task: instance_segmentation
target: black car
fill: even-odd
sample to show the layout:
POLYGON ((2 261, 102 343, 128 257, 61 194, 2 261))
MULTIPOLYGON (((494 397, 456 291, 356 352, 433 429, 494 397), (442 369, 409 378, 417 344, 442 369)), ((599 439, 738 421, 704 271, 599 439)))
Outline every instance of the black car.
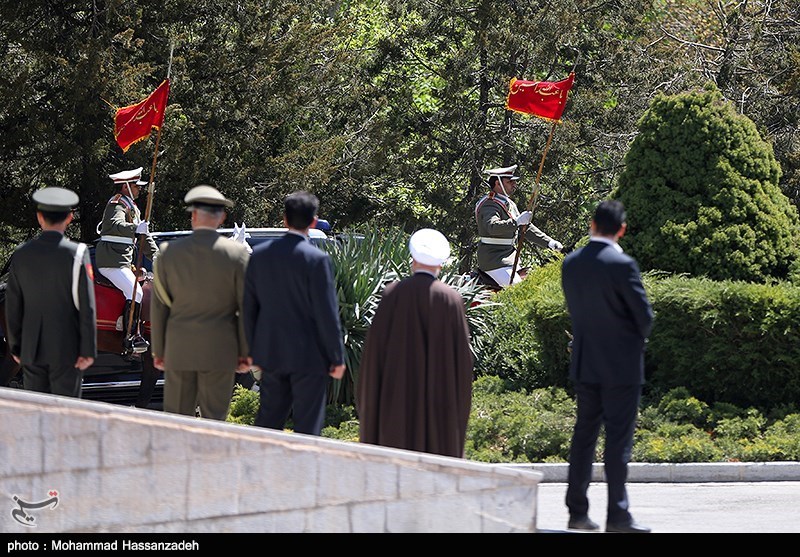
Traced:
MULTIPOLYGON (((94 364, 83 373, 82 398, 92 400, 143 407, 160 408, 163 401, 163 374, 156 370, 148 375, 143 367, 150 364, 149 354, 131 359, 123 357, 120 352, 108 351, 98 351, 98 356, 94 364), (143 378, 151 378, 142 385, 143 378)), ((281 237, 287 232, 285 228, 255 228, 246 230, 246 240, 252 246, 281 237)), ((4 367, 0 372, 0 384, 17 387, 21 387, 21 377, 17 376, 11 377, 9 373, 10 359, 4 358, 4 367)), ((167 232, 154 232, 152 235, 157 244, 191 235, 191 230, 167 232)), ((325 243, 335 241, 321 230, 311 229, 309 235, 312 242, 321 246, 325 243)), ((237 380, 249 387, 253 384, 250 376, 237 374, 237 380)), ((0 335, 3 341, 0 347, 0 356, 5 356, 6 344, 1 328, 0 335)), ((231 237, 234 233, 234 229, 226 228, 219 230, 220 234, 231 237)), ((151 262, 145 259, 143 266, 151 272, 151 262)), ((94 265, 94 245, 90 245, 89 251, 94 265)), ((4 289, 5 281, 3 280, 0 288, 4 289)), ((95 277, 99 276, 95 268, 95 277)))

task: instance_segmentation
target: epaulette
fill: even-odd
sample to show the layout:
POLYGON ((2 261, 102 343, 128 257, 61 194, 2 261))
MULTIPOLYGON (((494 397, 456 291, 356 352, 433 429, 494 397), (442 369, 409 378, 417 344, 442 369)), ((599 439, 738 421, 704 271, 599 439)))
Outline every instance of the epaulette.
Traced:
POLYGON ((124 206, 127 211, 131 211, 134 206, 134 202, 128 197, 122 194, 116 194, 109 200, 109 204, 120 204, 124 206))
POLYGON ((491 191, 486 195, 476 204, 475 211, 475 218, 477 222, 479 219, 479 213, 480 209, 484 203, 488 201, 492 201, 498 205, 508 216, 510 218, 514 218, 508 210, 504 203, 495 198, 495 191, 491 191))

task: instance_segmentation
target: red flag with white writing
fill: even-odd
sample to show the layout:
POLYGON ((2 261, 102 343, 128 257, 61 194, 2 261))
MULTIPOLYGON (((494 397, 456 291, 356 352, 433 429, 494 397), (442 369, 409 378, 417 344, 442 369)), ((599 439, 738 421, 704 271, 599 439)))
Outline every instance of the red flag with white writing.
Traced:
POLYGON ((574 71, 567 78, 558 82, 536 81, 529 81, 513 78, 510 83, 506 106, 508 110, 529 114, 551 121, 560 121, 567 101, 568 94, 574 83, 574 71))
POLYGON ((116 110, 114 136, 122 151, 126 152, 134 143, 148 138, 153 128, 160 129, 163 124, 165 110, 169 93, 169 79, 165 79, 157 89, 144 100, 137 104, 121 108, 116 110))

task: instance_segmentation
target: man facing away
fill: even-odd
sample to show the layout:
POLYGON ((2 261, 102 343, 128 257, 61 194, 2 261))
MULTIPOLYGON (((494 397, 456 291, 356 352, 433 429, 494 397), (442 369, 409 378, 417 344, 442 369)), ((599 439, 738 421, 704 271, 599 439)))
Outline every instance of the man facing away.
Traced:
POLYGON ((52 187, 39 190, 32 195, 37 205, 37 219, 42 231, 38 237, 18 247, 11 259, 6 295, 6 310, 8 345, 13 358, 23 369, 24 389, 67 396, 80 397, 83 371, 93 364, 96 354, 96 313, 92 269, 89 253, 85 244, 70 241, 64 234, 73 217, 72 209, 79 203, 78 194, 63 188, 52 187))
POLYGON ((522 281, 517 271, 512 280, 511 273, 516 253, 518 229, 520 226, 527 225, 525 239, 537 246, 562 251, 563 246, 536 227, 530 224, 532 216, 531 211, 520 212, 511 197, 516 190, 519 177, 514 175, 518 165, 513 165, 509 167, 486 169, 490 191, 477 202, 475 212, 479 241, 477 252, 477 267, 492 278, 502 288, 522 281))
POLYGON ((654 315, 642 283, 639 268, 635 260, 623 253, 618 243, 627 228, 624 206, 618 200, 602 201, 597 207, 592 221, 590 242, 584 247, 568 255, 562 263, 562 285, 571 320, 573 337, 569 375, 576 391, 577 415, 570 447, 566 503, 569 513, 568 529, 596 530, 600 527, 588 517, 589 503, 587 495, 598 436, 602 425, 605 429, 604 468, 608 492, 606 532, 647 533, 650 529, 635 522, 630 512, 626 487, 627 475, 644 376, 644 347, 652 326, 654 315))
POLYGON ((319 202, 315 195, 299 190, 287 196, 284 201, 284 224, 289 230, 283 237, 255 247, 247 269, 244 298, 245 328, 253 366, 262 370, 259 409, 254 425, 282 430, 291 412, 294 432, 320 436, 324 420, 329 378, 341 379, 345 373, 344 351, 335 283, 330 256, 309 242, 308 230, 316 224, 319 202))
POLYGON ((151 302, 152 353, 155 367, 165 371, 164 411, 195 416, 198 405, 201 417, 219 420, 227 419, 235 378, 235 372, 247 372, 249 368, 246 364, 248 352, 244 333, 242 303, 245 272, 249 257, 247 249, 241 244, 219 234, 216 230, 226 219, 225 208, 234 205, 216 189, 206 184, 190 189, 184 199, 191 213, 192 235, 174 241, 161 243, 159 258, 154 262, 153 298, 151 302))
POLYGON ((357 409, 359 417, 361 442, 455 457, 463 457, 472 393, 473 361, 463 299, 454 289, 438 280, 439 272, 451 253, 449 243, 441 233, 432 229, 423 229, 414 233, 409 240, 412 276, 387 286, 368 332, 361 361, 357 389, 357 409))

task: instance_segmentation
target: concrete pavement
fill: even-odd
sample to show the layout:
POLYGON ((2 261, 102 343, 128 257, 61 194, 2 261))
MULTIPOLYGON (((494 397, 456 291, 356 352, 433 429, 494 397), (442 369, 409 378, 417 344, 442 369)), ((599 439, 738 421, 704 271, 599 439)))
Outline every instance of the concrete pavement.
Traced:
MULTIPOLYGON (((800 463, 796 462, 772 463, 630 464, 628 490, 631 511, 636 521, 652 528, 653 533, 800 533, 800 463)), ((537 530, 542 533, 570 533, 566 529, 568 514, 564 502, 566 491, 566 464, 542 465, 513 465, 542 471, 545 479, 539 484, 537 500, 537 530)), ((600 464, 596 464, 589 491, 590 505, 589 516, 604 529, 607 494, 600 464)))

